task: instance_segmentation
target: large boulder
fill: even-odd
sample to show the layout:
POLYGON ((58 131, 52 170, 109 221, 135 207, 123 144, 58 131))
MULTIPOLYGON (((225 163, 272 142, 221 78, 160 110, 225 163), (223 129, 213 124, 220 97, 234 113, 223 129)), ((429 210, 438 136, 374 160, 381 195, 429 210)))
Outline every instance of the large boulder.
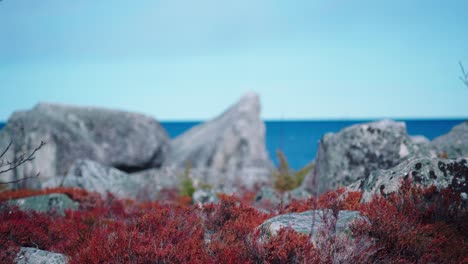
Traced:
POLYGON ((440 156, 445 156, 445 158, 455 159, 462 157, 468 157, 468 121, 466 121, 452 128, 450 132, 446 134, 436 138, 430 143, 437 151, 440 156))
POLYGON ((379 169, 388 169, 413 156, 432 156, 434 155, 425 144, 414 144, 407 134, 406 130, 406 126, 404 122, 397 122, 390 120, 383 120, 381 121, 354 125, 346 128, 337 133, 327 133, 321 140, 314 168, 306 177, 303 183, 304 188, 313 192, 317 191, 321 193, 329 189, 335 189, 340 186, 346 186, 359 179, 366 177, 373 171, 379 169))
MULTIPOLYGON (((167 134, 160 124, 152 118, 144 115, 120 111, 88 107, 78 107, 58 104, 40 103, 31 110, 27 111, 15 112, 9 119, 7 124, 0 132, 0 149, 4 149, 11 140, 14 144, 4 158, 11 161, 13 157, 29 151, 38 145, 42 141, 47 143, 35 154, 35 159, 8 173, 3 174, 0 180, 9 181, 33 175, 40 172, 39 182, 57 175, 65 175, 73 163, 79 159, 87 159, 92 160, 127 171, 132 171, 161 166, 169 146, 169 140, 167 134)), ((28 185, 22 187, 40 187, 32 181, 24 181, 28 185)))
POLYGON ((34 248, 26 247, 22 247, 17 254, 15 260, 14 258, 14 263, 19 264, 46 264, 44 263, 53 264, 65 264, 69 262, 68 257, 62 254, 46 251, 34 248))
POLYGON ((65 215, 65 210, 73 210, 78 209, 78 203, 73 201, 65 194, 53 193, 54 194, 40 195, 32 196, 24 198, 9 200, 7 203, 8 205, 17 207, 21 210, 25 211, 29 211, 29 210, 42 213, 55 212, 61 215, 65 215))
POLYGON ((210 121, 194 127, 180 136, 174 139, 171 143, 171 151, 164 165, 170 167, 185 167, 188 163, 194 168, 209 168, 221 172, 233 171, 248 167, 272 167, 272 162, 268 159, 268 155, 265 147, 265 126, 260 117, 260 104, 258 95, 250 93, 241 98, 240 101, 231 107, 220 116, 210 121))
POLYGON ((434 185, 439 189, 450 187, 460 195, 462 199, 467 200, 468 188, 468 164, 466 160, 454 160, 435 158, 411 158, 392 168, 387 170, 383 169, 377 170, 373 172, 368 176, 350 185, 348 189, 356 191, 362 191, 363 195, 361 201, 366 202, 370 201, 375 194, 387 196, 385 195, 396 192, 400 189, 403 180, 410 179, 413 183, 423 187, 427 187, 434 185))

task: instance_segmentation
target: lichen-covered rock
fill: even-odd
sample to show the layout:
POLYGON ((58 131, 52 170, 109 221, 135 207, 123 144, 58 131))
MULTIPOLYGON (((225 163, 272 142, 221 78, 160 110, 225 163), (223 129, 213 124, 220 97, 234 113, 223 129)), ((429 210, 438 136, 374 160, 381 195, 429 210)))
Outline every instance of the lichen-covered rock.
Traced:
MULTIPOLYGON (((256 167, 271 169, 273 168, 272 163, 269 159, 265 146, 265 126, 260 117, 260 104, 258 95, 254 94, 247 94, 241 98, 241 100, 226 111, 220 116, 210 121, 194 127, 172 141, 170 153, 164 165, 170 167, 179 167, 183 168, 189 163, 192 168, 208 168, 215 171, 222 172, 238 171, 244 168, 256 167)), ((244 180, 241 175, 240 181, 244 180)))
POLYGON ((313 192, 317 190, 320 193, 330 189, 335 189, 340 186, 345 186, 350 184, 358 179, 366 177, 373 171, 379 169, 389 169, 406 159, 413 156, 434 156, 426 145, 414 144, 407 135, 405 123, 388 120, 383 120, 376 122, 353 125, 342 130, 338 133, 328 133, 321 139, 314 167, 304 180, 303 185, 307 190, 313 192))
MULTIPOLYGON (((3 174, 1 180, 8 181, 34 175, 40 171, 39 179, 43 180, 60 175, 65 175, 73 163, 79 159, 89 159, 107 165, 130 171, 154 167, 159 167, 162 163, 169 146, 169 140, 167 134, 160 124, 152 118, 139 114, 98 108, 69 106, 57 104, 41 103, 29 111, 15 112, 10 118, 0 134, 0 149, 5 148, 10 140, 14 141, 14 146, 10 150, 6 157, 12 157, 35 147, 42 141, 47 143, 41 150, 36 153, 35 159, 27 163, 10 173, 3 174)), ((35 181, 25 181, 23 187, 39 187, 35 181)))
POLYGON ((194 204, 203 205, 203 204, 214 203, 218 202, 218 196, 216 191, 212 189, 201 189, 197 190, 193 193, 192 198, 194 204))
POLYGON ((320 231, 325 231, 329 235, 344 235, 351 236, 350 224, 357 220, 366 220, 358 211, 349 211, 343 210, 338 213, 337 217, 334 216, 331 210, 325 209, 327 210, 313 210, 300 213, 290 213, 276 216, 267 220, 258 227, 261 233, 261 237, 266 238, 276 235, 281 228, 291 228, 297 232, 308 235, 312 233, 311 238, 313 242, 316 242, 319 238, 320 231))
POLYGON ((19 264, 64 264, 68 263, 68 258, 64 255, 57 253, 41 250, 34 248, 26 247, 22 247, 17 254, 15 260, 14 258, 14 263, 19 264))
POLYGON ((446 158, 454 159, 464 157, 468 157, 468 121, 466 121, 452 128, 450 132, 446 134, 436 138, 430 144, 436 149, 438 153, 446 156, 446 158))
POLYGON ((427 187, 434 185, 439 189, 450 187, 460 194, 462 198, 468 194, 468 164, 466 160, 454 160, 435 158, 411 158, 392 168, 387 170, 377 170, 373 172, 367 177, 357 181, 348 187, 351 190, 359 190, 363 192, 362 201, 369 202, 374 194, 387 195, 391 193, 396 192, 400 189, 402 183, 402 179, 411 179, 413 183, 417 184, 423 187, 427 187))
POLYGON ((17 206, 21 210, 27 211, 29 210, 46 213, 47 212, 56 212, 61 215, 64 215, 64 210, 74 209, 78 209, 78 203, 72 200, 66 195, 56 193, 58 194, 52 194, 32 196, 24 198, 11 200, 7 202, 11 206, 17 206))

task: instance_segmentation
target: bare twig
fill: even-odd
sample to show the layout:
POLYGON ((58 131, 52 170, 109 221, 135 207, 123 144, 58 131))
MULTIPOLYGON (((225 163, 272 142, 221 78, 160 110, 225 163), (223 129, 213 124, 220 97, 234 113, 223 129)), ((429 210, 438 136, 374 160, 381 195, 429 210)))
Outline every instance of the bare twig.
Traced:
MULTIPOLYGON (((14 170, 25 163, 34 160, 36 152, 40 150, 46 143, 42 141, 41 141, 39 145, 32 151, 27 155, 27 153, 23 153, 15 158, 13 162, 7 161, 5 165, 2 159, 0 167, 0 173, 1 174, 14 170), (1 169, 1 168, 5 167, 7 166, 9 167, 5 169, 1 169)), ((25 177, 16 180, 5 182, 0 182, 0 186, 2 184, 7 184, 16 183, 32 178, 38 177, 39 173, 35 174, 37 175, 25 177)), ((10 141, 9 145, 5 149, 0 156, 1 159, 7 152, 12 145, 13 141, 10 141)))
POLYGON ((2 153, 1 155, 0 153, 0 158, 2 158, 6 153, 12 145, 13 143, 12 139, 6 148, 2 153))
POLYGON ((25 180, 38 177, 40 174, 41 173, 37 173, 36 175, 24 177, 20 179, 6 182, 0 182, 0 185, 3 184, 5 185, 6 184, 18 183, 22 181, 26 181, 25 180))
POLYGON ((459 64, 462 72, 462 76, 459 77, 462 82, 468 87, 468 73, 466 72, 465 71, 463 65, 461 61, 459 61, 459 64))

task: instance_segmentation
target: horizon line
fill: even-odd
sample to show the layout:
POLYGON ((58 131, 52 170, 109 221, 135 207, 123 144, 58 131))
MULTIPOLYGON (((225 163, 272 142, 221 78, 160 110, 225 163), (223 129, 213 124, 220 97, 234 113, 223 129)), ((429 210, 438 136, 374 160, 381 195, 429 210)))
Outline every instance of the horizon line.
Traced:
MULTIPOLYGON (((385 120, 385 119, 397 121, 468 121, 468 117, 373 117, 343 118, 336 117, 332 118, 261 118, 262 121, 267 122, 324 122, 331 121, 329 122, 342 121, 370 121, 385 120)), ((215 118, 205 119, 180 119, 176 118, 174 119, 157 119, 155 120, 161 123, 198 123, 207 122, 215 118)), ((0 124, 6 124, 9 120, 0 120, 0 124)))

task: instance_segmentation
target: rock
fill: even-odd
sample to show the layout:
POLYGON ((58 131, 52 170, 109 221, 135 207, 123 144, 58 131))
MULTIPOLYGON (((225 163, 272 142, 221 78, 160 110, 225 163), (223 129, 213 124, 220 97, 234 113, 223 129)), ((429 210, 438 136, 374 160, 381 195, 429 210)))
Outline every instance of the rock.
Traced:
POLYGON ((255 205, 258 207, 258 206, 263 207, 271 207, 271 206, 275 207, 280 204, 283 200, 283 195, 281 194, 276 190, 271 187, 267 186, 264 186, 260 188, 260 189, 256 194, 254 200, 255 205))
POLYGON ((413 135, 408 137, 410 138, 410 139, 413 144, 422 145, 426 145, 430 143, 430 140, 426 137, 422 135, 413 135))
POLYGON ((218 202, 218 197, 217 192, 211 189, 201 189, 197 190, 193 193, 192 198, 194 204, 203 205, 203 204, 214 203, 218 202))
POLYGON ((337 219, 333 214, 332 211, 327 209, 328 210, 313 210, 300 213, 290 213, 276 216, 267 220, 258 227, 261 233, 261 237, 266 238, 276 235, 281 228, 291 228, 297 232, 308 235, 312 233, 311 239, 314 243, 318 241, 319 237, 320 231, 327 231, 331 235, 343 235, 350 236, 351 233, 350 226, 355 220, 366 220, 358 211, 347 211, 345 210, 339 211, 337 219), (329 226, 333 222, 336 220, 336 224, 335 228, 329 226))
POLYGON ((286 194, 287 200, 290 201, 294 199, 295 200, 303 200, 308 199, 312 197, 312 194, 306 190, 302 187, 300 187, 285 193, 286 194))
POLYGON ((66 194, 57 194, 52 194, 32 196, 24 198, 11 200, 7 202, 11 206, 17 206, 21 210, 28 211, 26 210, 31 210, 42 213, 52 212, 54 211, 61 215, 65 215, 64 210, 74 209, 72 210, 78 209, 79 204, 70 199, 66 194))
POLYGON ((430 144, 436 149, 439 154, 445 153, 445 158, 454 159, 464 157, 468 157, 468 121, 466 121, 452 128, 450 132, 446 134, 436 138, 430 144))
POLYGON ((313 196, 304 189, 300 187, 293 190, 281 193, 273 188, 268 186, 262 186, 256 194, 254 200, 254 204, 257 208, 266 209, 268 208, 273 209, 277 207, 282 201, 285 205, 290 203, 293 200, 304 200, 313 196))
POLYGON ((363 192, 362 201, 367 202, 371 200, 374 194, 378 194, 387 195, 397 191, 401 188, 402 179, 411 179, 413 183, 423 187, 427 187, 434 185, 439 189, 450 187, 460 194, 462 198, 468 193, 468 164, 466 160, 452 160, 436 158, 411 158, 392 168, 387 170, 377 170, 373 172, 366 178, 359 180, 348 187, 351 190, 359 190, 363 192))
POLYGON ((247 94, 241 98, 239 102, 231 107, 220 116, 210 121, 194 127, 172 141, 170 154, 164 165, 170 167, 184 168, 189 162, 192 168, 208 168, 220 172, 238 171, 244 168, 256 167, 272 169, 272 162, 268 159, 268 155, 265 147, 265 126, 260 117, 260 104, 258 95, 254 94, 247 94))
POLYGON ((28 247, 22 247, 15 257, 14 263, 19 264, 63 264, 68 263, 68 258, 64 255, 60 254, 28 247))
POLYGON ((388 120, 381 121, 363 124, 359 124, 348 127, 335 134, 331 133, 326 134, 321 140, 314 168, 306 177, 303 183, 303 187, 307 190, 313 192, 317 191, 320 193, 330 189, 335 189, 341 186, 346 186, 358 179, 366 177, 373 171, 379 169, 388 169, 398 164, 404 160, 412 156, 429 156, 433 155, 427 147, 421 145, 413 144, 407 134, 405 123, 388 120), (316 186, 318 181, 318 189, 316 186))
POLYGON ((130 174, 111 167, 106 166, 90 160, 77 160, 71 167, 68 174, 63 178, 56 178, 44 183, 44 187, 56 187, 60 186, 81 188, 98 193, 105 197, 109 192, 120 198, 127 198, 141 200, 151 200, 156 199, 160 190, 165 187, 176 187, 179 181, 174 173, 162 173, 165 171, 155 170, 148 170, 136 173, 130 174))
MULTIPOLYGON (((47 143, 36 155, 35 159, 20 167, 15 171, 6 175, 2 175, 2 180, 9 180, 39 173, 42 181, 57 175, 65 175, 73 163, 79 159, 87 159, 92 160, 127 171, 132 171, 155 167, 159 167, 163 162, 166 153, 169 147, 169 140, 166 132, 156 120, 144 115, 120 111, 88 107, 79 107, 55 104, 41 103, 28 111, 16 112, 9 118, 8 122, 0 135, 1 148, 6 147, 9 141, 13 139, 14 145, 8 154, 10 158, 36 146, 42 141, 47 143)), ((21 187, 38 187, 27 181, 27 185, 21 187)))

